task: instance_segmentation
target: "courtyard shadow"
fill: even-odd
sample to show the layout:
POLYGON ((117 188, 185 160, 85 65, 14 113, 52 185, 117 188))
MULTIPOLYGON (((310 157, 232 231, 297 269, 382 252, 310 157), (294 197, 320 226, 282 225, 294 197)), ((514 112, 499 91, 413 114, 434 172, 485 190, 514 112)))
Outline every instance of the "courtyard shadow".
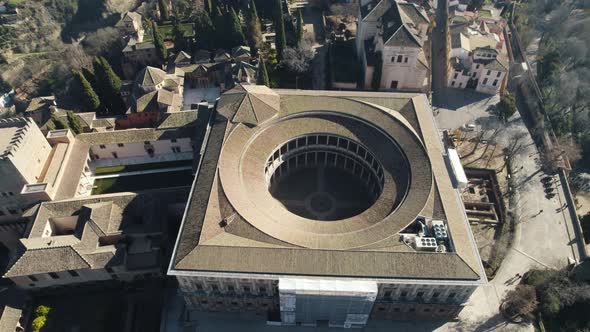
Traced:
POLYGON ((462 107, 478 102, 482 101, 486 99, 491 99, 493 96, 486 94, 481 93, 471 90, 467 90, 447 88, 442 88, 438 93, 433 94, 433 106, 437 108, 442 108, 452 110, 456 110, 462 107))

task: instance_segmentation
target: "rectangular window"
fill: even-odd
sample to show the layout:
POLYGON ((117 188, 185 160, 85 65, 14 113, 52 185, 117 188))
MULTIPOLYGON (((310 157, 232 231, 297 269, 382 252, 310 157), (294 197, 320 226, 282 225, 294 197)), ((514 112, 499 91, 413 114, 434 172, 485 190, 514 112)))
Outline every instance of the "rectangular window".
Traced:
POLYGON ((214 291, 218 291, 219 289, 218 285, 211 285, 211 289, 214 291))
POLYGON ((496 77, 499 78, 501 76, 501 72, 499 71, 498 70, 496 77))
POLYGON ((398 63, 401 63, 403 59, 403 56, 402 55, 398 55, 397 60, 398 63))
POLYGON ((493 81, 493 86, 496 86, 498 82, 498 80, 497 79, 493 81))
POLYGON ((197 290, 203 290, 203 286, 199 283, 198 283, 194 286, 196 286, 197 290))
POLYGON ((407 291, 402 291, 400 295, 402 296, 400 297, 406 297, 407 295, 407 291))
POLYGON ((488 70, 487 73, 487 75, 490 75, 491 74, 491 70, 488 70))
POLYGON ((392 64, 394 61, 395 63, 395 58, 397 57, 393 56, 391 59, 392 64))
POLYGON ((477 74, 475 71, 472 75, 472 77, 476 77, 476 73, 477 74))
POLYGON ((441 294, 438 292, 434 292, 432 296, 434 298, 439 298, 437 297, 441 294))
POLYGON ((398 81, 391 81, 390 86, 391 89, 397 89, 398 85, 398 81))
POLYGON ((99 144, 100 149, 106 149, 106 146, 101 144, 100 146, 99 144))
POLYGON ((227 287, 228 291, 233 292, 234 290, 234 286, 230 285, 227 287))
POLYGON ((260 287, 259 290, 260 293, 266 293, 266 288, 264 287, 260 287))
POLYGON ((421 298, 422 296, 423 298, 424 292, 422 291, 418 292, 417 293, 417 297, 421 298))
POLYGON ((463 87, 462 86, 462 83, 459 83, 459 88, 463 87))
POLYGON ((478 63, 476 66, 476 69, 479 69, 480 65, 478 63))
POLYGON ((32 276, 28 276, 31 281, 36 282, 39 280, 34 276, 30 275, 32 276))
POLYGON ((243 290, 245 293, 250 293, 250 287, 246 286, 245 287, 244 285, 243 290))
POLYGON ((109 273, 114 273, 114 270, 112 268, 108 267, 106 267, 105 270, 109 273))
POLYGON ((151 143, 148 141, 144 141, 144 145, 148 145, 151 143))
POLYGON ((113 158, 117 159, 118 158, 118 154, 116 152, 112 152, 112 154, 113 158))
POLYGON ((174 154, 175 153, 180 153, 181 151, 180 147, 174 146, 172 147, 171 148, 174 154))
POLYGON ((455 86, 455 81, 452 81, 451 86, 455 86))
POLYGON ((391 291, 387 291, 384 293, 384 297, 388 298, 391 297, 392 292, 391 291))
POLYGON ((488 78, 486 78, 483 80, 483 84, 486 85, 488 81, 488 78))
POLYGON ((49 276, 53 279, 59 279, 59 275, 57 273, 51 272, 50 271, 49 276))
POLYGON ((72 270, 68 270, 67 272, 73 277, 79 277, 79 275, 76 271, 72 270))
POLYGON ((124 144, 122 143, 118 143, 117 146, 120 147, 124 147, 124 144))
POLYGON ((449 294, 448 298, 451 299, 455 297, 456 293, 453 292, 449 294))
POLYGON ((172 143, 176 143, 177 141, 178 140, 174 138, 172 139, 171 140, 172 143))
POLYGON ((457 79, 458 75, 458 73, 455 73, 453 79, 457 79))

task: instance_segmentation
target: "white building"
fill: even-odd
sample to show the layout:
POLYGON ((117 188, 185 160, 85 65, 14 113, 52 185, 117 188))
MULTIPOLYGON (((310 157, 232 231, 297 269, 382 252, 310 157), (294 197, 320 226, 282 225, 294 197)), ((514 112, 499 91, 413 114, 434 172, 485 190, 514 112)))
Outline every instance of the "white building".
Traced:
POLYGON ((508 67, 504 60, 499 56, 499 52, 495 49, 487 47, 483 48, 477 48, 471 52, 467 59, 462 59, 458 57, 451 58, 451 69, 447 86, 461 89, 469 87, 474 88, 476 91, 488 94, 497 94, 505 83, 508 71, 508 67))
POLYGON ((428 38, 430 21, 423 9, 414 4, 402 2, 382 0, 361 0, 360 5, 356 43, 357 55, 362 63, 364 71, 364 89, 371 89, 373 84, 373 75, 380 73, 379 90, 395 90, 424 91, 428 89, 429 83, 429 63, 428 56, 430 48, 428 38), (375 70, 377 66, 381 66, 381 70, 375 70))

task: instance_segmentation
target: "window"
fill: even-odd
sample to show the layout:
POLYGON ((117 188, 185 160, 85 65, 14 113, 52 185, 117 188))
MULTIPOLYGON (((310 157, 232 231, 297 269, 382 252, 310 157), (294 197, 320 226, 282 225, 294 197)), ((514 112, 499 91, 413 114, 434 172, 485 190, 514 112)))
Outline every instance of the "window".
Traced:
POLYGON ((395 63, 395 58, 397 57, 393 56, 391 59, 392 64, 394 61, 395 63))
POLYGON ((118 158, 118 154, 116 152, 112 152, 112 154, 113 158, 117 159, 118 158))
POLYGON ((456 293, 452 292, 453 293, 450 293, 448 297, 449 299, 453 299, 455 297, 456 293))
POLYGON ((73 277, 79 277, 79 275, 76 271, 72 270, 68 270, 67 272, 73 277))
POLYGON ((108 267, 106 267, 105 270, 109 273, 114 273, 114 270, 112 268, 108 267))
POLYGON ((198 283, 194 286, 196 286, 197 290, 203 290, 203 286, 199 283, 198 283))
POLYGON ((483 81, 484 86, 486 83, 487 85, 488 79, 488 78, 485 78, 483 81))
POLYGON ((391 81, 390 86, 391 89, 397 89, 398 85, 398 81, 391 81))
POLYGON ((457 79, 458 75, 458 73, 455 73, 453 79, 457 79))
POLYGON ((418 293, 417 291, 417 297, 421 298, 422 296, 423 298, 424 292, 423 291, 419 291, 418 293))
POLYGON ((260 287, 259 290, 260 293, 266 293, 266 288, 264 287, 260 287))
POLYGON ((250 287, 246 286, 245 287, 244 285, 243 290, 245 293, 250 293, 250 287))
POLYGON ((472 75, 472 77, 476 77, 476 73, 477 74, 475 71, 472 75))
POLYGON ((401 297, 406 297, 407 295, 407 291, 402 291, 401 293, 401 297))
POLYGON ((211 285, 211 289, 214 291, 218 291, 219 289, 218 285, 211 285))
POLYGON ((100 149, 106 149, 106 146, 101 144, 100 146, 99 144, 100 149))
POLYGON ((440 294, 440 292, 434 292, 432 296, 434 298, 438 298, 438 297, 440 294))
POLYGON ((387 291, 384 293, 384 297, 388 298, 391 297, 392 292, 391 291, 387 291))
POLYGON ((174 154, 175 153, 180 153, 181 151, 180 147, 176 146, 175 146, 171 147, 171 148, 174 154))
POLYGON ((149 145, 151 143, 148 141, 144 141, 145 146, 146 145, 149 145))
POLYGON ((34 276, 28 276, 31 281, 36 282, 39 280, 34 276))
POLYGON ((13 196, 14 194, 14 192, 8 192, 8 195, 13 196))
POLYGON ((487 75, 490 75, 491 74, 491 70, 488 70, 487 73, 487 75))
POLYGON ((397 58, 397 62, 400 63, 402 62, 403 56, 402 55, 398 55, 397 58))
POLYGON ((53 279, 59 279, 59 275, 57 273, 51 272, 50 271, 49 276, 53 279))
POLYGON ((177 141, 178 140, 174 138, 172 139, 171 140, 172 143, 176 143, 177 141))
POLYGON ((455 81, 452 81, 451 86, 455 86, 455 81))
POLYGON ((476 67, 476 69, 479 69, 480 65, 481 64, 477 64, 476 67))
POLYGON ((501 72, 499 71, 498 70, 496 77, 499 78, 501 76, 501 72))
POLYGON ((404 63, 408 63, 408 59, 410 58, 406 57, 404 59, 404 63))
POLYGON ((233 292, 235 290, 234 287, 235 286, 230 285, 227 287, 228 291, 233 292))
POLYGON ((459 83, 459 88, 462 88, 462 83, 459 83))
POLYGON ((498 82, 498 80, 497 79, 493 81, 493 86, 496 86, 498 82))
POLYGON ((124 147, 124 144, 122 143, 118 143, 117 146, 120 147, 124 147))

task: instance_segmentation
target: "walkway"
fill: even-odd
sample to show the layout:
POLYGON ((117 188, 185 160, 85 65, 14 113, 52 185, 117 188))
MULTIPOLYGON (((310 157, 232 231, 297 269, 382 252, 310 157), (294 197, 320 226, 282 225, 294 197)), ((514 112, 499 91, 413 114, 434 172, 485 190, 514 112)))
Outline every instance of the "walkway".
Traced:
POLYGON ((192 166, 183 166, 181 167, 176 167, 157 169, 148 170, 134 171, 118 173, 114 174, 98 175, 93 177, 93 179, 115 178, 120 177, 138 175, 148 174, 152 174, 168 172, 179 171, 184 170, 188 170, 192 169, 192 166))
POLYGON ((100 159, 91 161, 90 166, 92 170, 103 167, 108 167, 129 165, 148 164, 150 163, 167 162, 185 160, 191 160, 194 156, 193 152, 183 152, 179 153, 171 153, 156 155, 152 157, 146 156, 123 158, 100 159))

